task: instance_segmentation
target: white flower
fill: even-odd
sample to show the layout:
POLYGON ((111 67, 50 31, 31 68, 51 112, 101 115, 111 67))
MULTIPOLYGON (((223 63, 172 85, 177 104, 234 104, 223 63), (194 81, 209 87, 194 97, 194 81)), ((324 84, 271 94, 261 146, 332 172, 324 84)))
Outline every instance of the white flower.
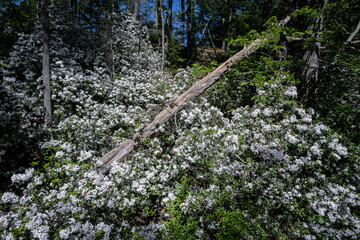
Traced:
POLYGON ((56 159, 57 157, 58 159, 63 157, 64 156, 64 152, 62 151, 57 151, 55 155, 56 159))
POLYGON ((299 170, 298 165, 294 164, 296 165, 291 165, 289 166, 289 170, 292 172, 297 172, 299 170))
POLYGON ((2 196, 1 198, 2 202, 6 204, 7 203, 11 203, 13 204, 18 203, 19 199, 19 197, 13 193, 11 192, 5 192, 2 196))
POLYGON ((261 111, 260 109, 256 109, 251 113, 251 117, 256 118, 261 111))
POLYGON ((326 208, 316 208, 314 209, 320 216, 324 216, 325 214, 326 208))
POLYGON ((175 197, 174 193, 170 192, 168 195, 169 199, 174 200, 175 200, 176 196, 175 197))
POLYGON ((312 119, 310 115, 307 115, 300 120, 307 123, 311 123, 312 119))
POLYGON ((264 116, 270 116, 272 114, 272 110, 269 108, 265 108, 262 112, 264 116))
POLYGON ((202 236, 204 232, 203 229, 199 229, 201 230, 197 230, 195 233, 195 234, 198 238, 202 238, 200 237, 202 236))
POLYGON ((298 131, 302 132, 308 130, 308 127, 305 125, 297 125, 296 127, 298 131))
POLYGON ((19 183, 28 181, 33 175, 34 174, 34 170, 32 167, 31 169, 27 169, 24 174, 14 174, 11 178, 12 182, 15 183, 19 183))
POLYGON ((291 123, 295 123, 297 120, 296 116, 295 115, 291 115, 289 120, 291 123))
POLYGON ((257 90, 258 95, 263 95, 267 92, 266 91, 262 90, 257 90))
POLYGON ((60 233, 60 238, 64 239, 68 239, 71 233, 71 231, 67 228, 65 229, 60 230, 59 235, 60 233))
POLYGON ((97 232, 98 231, 103 231, 104 233, 104 235, 102 239, 107 240, 108 240, 111 232, 111 225, 108 225, 103 222, 101 222, 97 224, 95 228, 97 232))
POLYGON ((339 155, 346 156, 348 154, 347 150, 348 149, 340 144, 337 144, 335 148, 335 149, 339 155))
POLYGON ((311 152, 315 155, 316 155, 320 156, 321 152, 320 149, 319 149, 317 144, 316 144, 311 147, 310 148, 311 152))
POLYGON ((80 153, 80 155, 78 159, 79 159, 79 162, 81 162, 91 158, 92 156, 92 151, 83 151, 83 149, 80 153))
POLYGON ((286 139, 290 142, 288 143, 295 144, 296 144, 298 140, 296 137, 288 133, 286 136, 286 139))
POLYGON ((292 87, 288 87, 285 92, 284 94, 287 96, 292 97, 297 97, 297 88, 294 86, 290 86, 292 87))

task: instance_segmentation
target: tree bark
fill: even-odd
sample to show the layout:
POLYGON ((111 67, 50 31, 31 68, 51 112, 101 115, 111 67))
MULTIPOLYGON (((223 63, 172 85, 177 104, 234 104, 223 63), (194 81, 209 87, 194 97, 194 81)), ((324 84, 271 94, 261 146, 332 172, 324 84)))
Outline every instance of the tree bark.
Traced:
POLYGON ((41 2, 42 14, 42 19, 43 41, 43 45, 42 68, 42 74, 44 90, 44 98, 45 120, 45 124, 47 125, 51 125, 52 119, 51 95, 50 84, 50 78, 51 80, 50 71, 50 59, 49 55, 50 35, 50 23, 47 4, 46 0, 42 0, 41 2))
POLYGON ((224 54, 226 51, 226 40, 225 42, 226 35, 227 33, 225 29, 226 29, 225 24, 226 22, 224 17, 223 16, 221 21, 223 30, 222 32, 223 32, 222 47, 222 53, 224 54))
POLYGON ((132 0, 127 0, 127 4, 125 5, 127 5, 126 10, 127 8, 127 13, 130 14, 132 13, 132 0))
POLYGON ((71 7, 74 11, 75 17, 77 13, 77 0, 71 0, 71 7))
POLYGON ((199 42, 200 44, 201 42, 206 30, 207 30, 207 27, 211 19, 213 14, 211 14, 207 22, 206 23, 201 35, 199 42))
POLYGON ((360 28, 360 19, 357 25, 357 26, 353 32, 349 37, 346 42, 352 42, 353 39, 358 32, 359 32, 360 28))
POLYGON ((133 3, 134 1, 134 6, 133 17, 134 19, 138 19, 137 18, 139 12, 139 8, 140 0, 134 0, 133 3))
POLYGON ((187 0, 187 10, 186 8, 187 16, 187 57, 190 59, 192 57, 193 45, 193 39, 192 22, 192 0, 187 0))
POLYGON ((214 43, 209 29, 208 28, 208 32, 207 30, 212 46, 214 51, 215 56, 217 56, 217 53, 216 48, 214 43))
MULTIPOLYGON (((189 89, 181 95, 169 106, 163 110, 148 124, 135 134, 132 138, 127 140, 120 144, 120 146, 110 151, 100 158, 97 167, 100 174, 105 174, 110 170, 112 163, 122 160, 131 154, 141 142, 150 137, 158 127, 165 123, 185 106, 189 102, 204 92, 216 82, 220 77, 224 75, 227 69, 237 62, 248 56, 261 46, 261 43, 269 40, 265 38, 259 38, 248 46, 246 46, 239 52, 222 64, 215 70, 197 82, 189 89)), ((288 16, 288 17, 278 23, 280 28, 292 19, 288 16)))
POLYGON ((114 4, 114 0, 110 0, 109 6, 105 9, 106 28, 107 48, 107 52, 108 52, 107 56, 108 68, 110 79, 111 82, 114 79, 115 71, 114 55, 113 42, 113 18, 114 4))
MULTIPOLYGON (((301 78, 302 82, 302 94, 301 102, 307 105, 312 105, 314 97, 318 90, 319 74, 319 66, 320 68, 319 59, 321 51, 321 39, 318 38, 319 34, 323 29, 323 14, 319 14, 321 15, 313 20, 314 24, 310 25, 309 29, 314 30, 315 26, 319 26, 318 28, 318 32, 313 32, 312 37, 317 37, 317 41, 314 46, 306 51, 303 57, 303 61, 306 63, 302 70, 302 74, 301 78)), ((320 11, 324 10, 327 4, 328 0, 324 0, 322 8, 320 11)))
POLYGON ((165 30, 164 53, 164 57, 165 61, 168 60, 169 54, 169 49, 171 36, 172 26, 172 8, 173 2, 172 0, 168 0, 168 4, 166 20, 165 30))
POLYGON ((161 67, 162 71, 164 69, 165 61, 165 29, 164 16, 163 5, 163 1, 159 1, 161 2, 161 67))
POLYGON ((185 45, 185 0, 181 0, 181 5, 180 22, 180 44, 183 48, 185 45))
POLYGON ((163 20, 162 15, 163 17, 162 10, 162 2, 164 1, 160 0, 156 0, 156 20, 157 24, 158 40, 158 44, 159 48, 158 50, 160 54, 162 51, 162 26, 163 20))
MULTIPOLYGON (((222 25, 223 31, 222 48, 222 52, 223 54, 227 52, 228 48, 228 45, 226 41, 226 38, 228 38, 230 34, 229 34, 231 29, 232 17, 232 8, 230 5, 229 7, 226 12, 227 12, 226 16, 227 14, 229 16, 227 20, 224 15, 222 18, 222 25)), ((226 0, 224 1, 227 2, 226 0)))

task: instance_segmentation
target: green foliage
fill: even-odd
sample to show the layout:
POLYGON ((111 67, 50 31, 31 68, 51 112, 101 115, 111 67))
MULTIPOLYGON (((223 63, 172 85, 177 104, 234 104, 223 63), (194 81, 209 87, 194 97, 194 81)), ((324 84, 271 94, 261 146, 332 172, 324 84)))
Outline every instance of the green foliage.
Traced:
POLYGON ((179 68, 184 67, 185 64, 186 66, 186 49, 183 47, 178 47, 174 46, 174 42, 172 40, 171 43, 172 43, 170 47, 168 59, 169 63, 168 67, 175 70, 179 68))
POLYGON ((233 209, 229 211, 218 210, 216 214, 219 220, 219 224, 217 228, 218 232, 215 235, 216 239, 220 239, 224 240, 231 239, 249 239, 251 235, 255 239, 268 239, 266 233, 256 221, 251 221, 251 219, 247 218, 248 214, 245 213, 245 217, 242 209, 233 209))
POLYGON ((209 66, 198 64, 200 63, 195 63, 192 65, 191 72, 192 76, 196 79, 200 79, 204 77, 209 73, 216 69, 216 68, 218 65, 219 64, 215 61, 211 61, 209 65, 209 66))
MULTIPOLYGON (((211 102, 213 104, 223 111, 226 115, 230 116, 231 111, 239 106, 258 104, 262 102, 266 96, 258 96, 256 93, 256 88, 263 84, 269 78, 275 79, 280 74, 279 70, 286 70, 291 69, 292 61, 277 61, 271 57, 255 53, 237 64, 228 71, 225 77, 221 78, 215 85, 215 86, 206 93, 208 98, 211 102)), ((294 84, 299 83, 293 78, 286 78, 287 84, 294 84)))
POLYGON ((30 33, 33 29, 34 25, 34 21, 36 14, 37 4, 35 0, 23 1, 4 0, 0 2, 0 42, 2 43, 0 46, 0 55, 4 55, 6 56, 17 39, 17 32, 30 33))
POLYGON ((168 233, 166 239, 185 239, 183 240, 190 239, 195 240, 196 238, 195 231, 199 228, 198 226, 198 222, 194 219, 192 217, 188 217, 185 219, 181 218, 177 216, 170 219, 166 226, 168 233))

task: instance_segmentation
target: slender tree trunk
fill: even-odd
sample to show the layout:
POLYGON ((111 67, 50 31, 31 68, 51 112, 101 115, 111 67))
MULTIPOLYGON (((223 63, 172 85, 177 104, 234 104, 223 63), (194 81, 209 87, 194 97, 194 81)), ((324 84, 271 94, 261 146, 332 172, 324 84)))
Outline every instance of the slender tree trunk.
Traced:
POLYGON ((47 125, 51 125, 52 119, 51 97, 50 82, 51 77, 50 74, 50 59, 49 55, 50 35, 50 23, 48 11, 47 4, 46 0, 42 0, 41 4, 42 10, 42 17, 43 39, 43 51, 42 70, 42 74, 44 90, 44 98, 45 120, 45 124, 47 125))
MULTIPOLYGON (((302 70, 302 74, 301 78, 302 82, 302 88, 301 93, 302 97, 301 100, 304 104, 311 105, 318 90, 319 78, 319 71, 320 65, 319 60, 321 49, 321 39, 319 39, 319 34, 323 29, 323 17, 322 13, 319 17, 315 18, 309 28, 311 30, 315 29, 315 26, 318 26, 317 31, 312 34, 312 37, 316 37, 317 41, 314 46, 306 51, 303 57, 305 64, 302 70)), ((328 0, 324 0, 322 11, 326 7, 328 0)))
POLYGON ((77 6, 78 8, 77 4, 77 0, 71 0, 71 7, 74 11, 76 17, 77 10, 77 6))
POLYGON ((183 46, 185 45, 185 0, 181 0, 181 5, 180 22, 180 45, 183 46))
MULTIPOLYGON (((222 19, 223 34, 222 47, 222 53, 226 53, 228 49, 228 45, 226 41, 226 38, 228 38, 230 34, 232 19, 232 11, 233 11, 231 6, 229 6, 229 9, 227 9, 228 14, 228 19, 226 19, 227 16, 224 16, 222 19)), ((226 0, 225 2, 227 2, 226 0)))
POLYGON ((355 29, 349 37, 346 42, 352 42, 353 39, 359 31, 360 29, 360 19, 355 29))
POLYGON ((158 50, 160 54, 162 51, 162 25, 163 21, 162 6, 163 5, 162 2, 164 1, 160 0, 156 0, 156 13, 157 21, 156 19, 157 24, 158 42, 159 49, 158 50))
POLYGON ((168 0, 168 5, 167 12, 165 30, 165 34, 164 51, 164 57, 165 61, 168 60, 169 54, 169 48, 171 36, 172 26, 172 8, 173 2, 172 0, 168 0))
POLYGON ((126 10, 127 8, 127 13, 130 14, 133 12, 132 9, 132 2, 134 1, 130 0, 127 0, 127 6, 126 10))
POLYGON ((192 0, 187 0, 187 10, 186 8, 187 16, 187 57, 189 58, 189 62, 191 60, 193 48, 193 39, 192 22, 192 0))
POLYGON ((162 71, 164 69, 165 61, 165 29, 164 16, 163 5, 163 1, 161 1, 161 32, 161 63, 161 67, 162 71))
POLYGON ((207 27, 211 19, 213 14, 211 14, 207 22, 206 23, 201 35, 200 40, 199 38, 199 43, 201 43, 201 42, 206 30, 207 30, 207 27))
POLYGON ((111 82, 114 79, 115 71, 114 55, 113 42, 113 18, 114 4, 114 0, 110 0, 110 1, 109 5, 105 11, 106 30, 107 46, 108 55, 107 57, 108 65, 108 69, 111 82))
POLYGON ((216 48, 214 43, 209 29, 208 28, 208 32, 207 30, 212 46, 214 51, 215 56, 217 56, 217 53, 216 48))
POLYGON ((133 2, 134 6, 133 17, 134 19, 138 19, 137 18, 139 12, 139 8, 140 0, 134 0, 133 2))
POLYGON ((78 10, 77 15, 79 20, 81 20, 81 7, 82 3, 81 5, 81 0, 79 0, 78 6, 78 10))
POLYGON ((225 53, 226 51, 226 42, 225 40, 227 32, 225 29, 226 29, 225 24, 226 22, 225 17, 222 17, 221 21, 223 30, 223 34, 221 35, 223 35, 222 46, 222 53, 225 53))

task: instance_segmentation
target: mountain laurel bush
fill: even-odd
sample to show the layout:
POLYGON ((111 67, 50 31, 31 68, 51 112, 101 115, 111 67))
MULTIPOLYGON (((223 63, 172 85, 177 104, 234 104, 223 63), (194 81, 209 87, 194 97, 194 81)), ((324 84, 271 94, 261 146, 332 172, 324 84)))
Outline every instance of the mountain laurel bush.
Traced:
MULTIPOLYGON (((124 161, 114 163, 109 175, 99 175, 96 170, 96 164, 100 156, 130 136, 191 84, 192 80, 188 71, 180 69, 175 76, 159 70, 159 55, 152 51, 144 29, 128 17, 122 16, 117 21, 113 36, 118 50, 115 55, 116 76, 110 81, 104 53, 93 54, 88 48, 89 41, 84 38, 82 43, 72 44, 60 34, 56 35, 58 29, 74 31, 82 26, 61 23, 61 15, 53 19, 55 28, 52 39, 52 94, 55 124, 50 128, 42 127, 42 95, 39 66, 41 34, 39 28, 29 35, 19 35, 19 39, 6 63, 9 68, 1 70, 4 76, 2 81, 5 105, 1 107, 3 128, 15 123, 20 134, 26 136, 25 144, 44 134, 43 140, 37 143, 45 157, 40 164, 11 176, 12 190, 1 194, 0 233, 3 239, 211 239, 269 239, 346 239, 355 239, 360 235, 359 200, 359 148, 348 149, 341 137, 316 119, 313 109, 305 109, 296 101, 297 91, 290 73, 284 71, 276 71, 256 82, 252 106, 237 106, 228 117, 204 96, 189 104, 165 125, 160 127, 152 138, 146 139, 135 153, 124 161)), ((1 143, 4 150, 15 135, 8 129, 8 142, 1 143)))

